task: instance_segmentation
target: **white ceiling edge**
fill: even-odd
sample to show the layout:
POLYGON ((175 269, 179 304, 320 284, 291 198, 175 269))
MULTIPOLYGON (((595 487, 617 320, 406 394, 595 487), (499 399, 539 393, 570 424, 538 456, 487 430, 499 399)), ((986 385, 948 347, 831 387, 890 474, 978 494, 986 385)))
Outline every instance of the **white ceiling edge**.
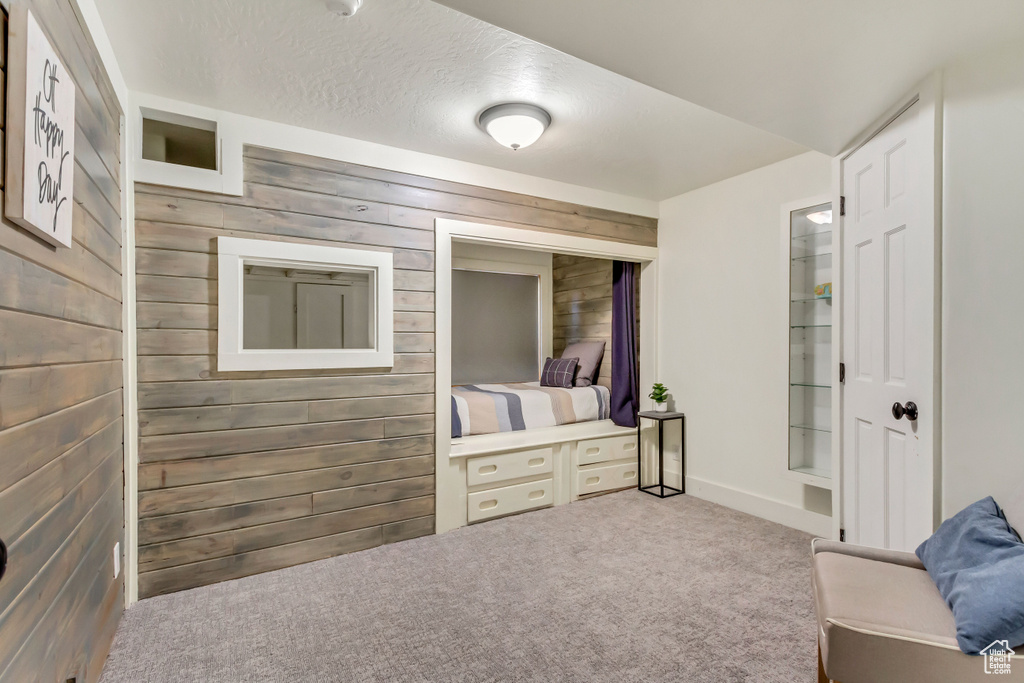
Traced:
MULTIPOLYGON (((227 112, 220 113, 237 121, 243 133, 243 143, 251 143, 341 161, 544 198, 654 218, 658 217, 659 201, 634 197, 404 149, 227 112)), ((75 0, 125 116, 125 136, 133 136, 136 117, 128 109, 137 92, 129 90, 98 9, 95 0, 75 0)), ((169 110, 182 103, 149 94, 151 102, 163 101, 169 110)), ((185 103, 190 110, 205 109, 209 116, 218 112, 185 103)), ((127 176, 133 166, 129 159, 126 163, 127 176)), ((8 8, 11 0, 2 0, 3 7, 8 8)))
MULTIPOLYGON (((659 201, 640 198, 438 156, 227 112, 221 112, 184 103, 191 110, 204 109, 211 115, 221 114, 237 122, 242 132, 243 142, 330 159, 544 198, 614 211, 654 218, 658 217, 659 201)), ((125 115, 126 125, 125 135, 133 135, 135 116, 127 110, 137 91, 129 90, 97 7, 94 0, 75 0, 125 115)), ((163 101, 168 109, 183 103, 142 92, 153 102, 163 101)), ((6 7, 11 0, 2 0, 6 7)))
POLYGON ((107 73, 115 94, 123 111, 127 111, 129 91, 125 79, 116 58, 113 47, 101 18, 98 8, 94 0, 75 0, 85 22, 85 28, 90 35, 99 55, 102 64, 107 73))
POLYGON ((649 0, 635 4, 615 0, 433 0, 438 3, 747 124, 833 156, 843 150, 876 119, 928 75, 971 54, 1002 44, 1024 42, 1024 3, 1019 0, 859 0, 855 2, 817 2, 813 0, 649 0))
MULTIPOLYGON (((587 187, 386 145, 206 107, 132 90, 130 100, 145 99, 147 106, 225 121, 244 144, 249 144, 339 161, 494 189, 653 218, 658 218, 659 201, 629 196, 587 187)), ((133 111, 127 118, 131 129, 135 127, 133 111)))

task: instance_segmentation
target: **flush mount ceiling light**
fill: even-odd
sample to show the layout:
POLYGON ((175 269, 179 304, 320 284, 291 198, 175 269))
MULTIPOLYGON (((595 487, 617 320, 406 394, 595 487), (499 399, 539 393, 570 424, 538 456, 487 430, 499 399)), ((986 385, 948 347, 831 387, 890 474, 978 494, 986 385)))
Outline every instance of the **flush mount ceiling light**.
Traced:
POLYGON ((326 0, 326 4, 329 10, 343 17, 351 17, 358 11, 364 0, 326 0))
POLYGON ((493 106, 481 112, 478 118, 478 125, 500 144, 515 150, 527 147, 537 141, 551 123, 551 117, 546 111, 534 105, 522 103, 507 103, 493 106))
POLYGON ((807 215, 807 218, 814 223, 820 225, 832 223, 832 209, 812 213, 807 215))

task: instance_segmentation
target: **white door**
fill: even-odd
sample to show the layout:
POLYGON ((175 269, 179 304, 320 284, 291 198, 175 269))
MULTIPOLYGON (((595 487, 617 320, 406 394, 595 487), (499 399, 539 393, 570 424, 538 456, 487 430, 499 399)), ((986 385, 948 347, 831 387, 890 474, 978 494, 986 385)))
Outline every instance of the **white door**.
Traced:
POLYGON ((849 542, 910 551, 933 532, 936 506, 933 426, 936 418, 935 381, 935 303, 934 130, 925 119, 918 101, 842 162, 842 183, 845 208, 843 223, 843 357, 846 378, 843 387, 843 522, 849 542), (910 419, 916 406, 916 420, 910 419))
POLYGON ((345 348, 344 339, 344 289, 338 286, 300 283, 297 287, 296 319, 297 323, 297 349, 334 349, 345 348))

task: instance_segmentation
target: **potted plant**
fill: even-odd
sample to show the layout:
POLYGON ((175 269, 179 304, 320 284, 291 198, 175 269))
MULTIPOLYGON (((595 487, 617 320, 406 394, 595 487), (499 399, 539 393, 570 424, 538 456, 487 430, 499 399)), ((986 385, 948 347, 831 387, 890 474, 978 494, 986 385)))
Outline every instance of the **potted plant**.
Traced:
POLYGON ((661 383, 655 383, 649 396, 655 403, 655 410, 658 412, 667 412, 667 405, 668 389, 661 383))

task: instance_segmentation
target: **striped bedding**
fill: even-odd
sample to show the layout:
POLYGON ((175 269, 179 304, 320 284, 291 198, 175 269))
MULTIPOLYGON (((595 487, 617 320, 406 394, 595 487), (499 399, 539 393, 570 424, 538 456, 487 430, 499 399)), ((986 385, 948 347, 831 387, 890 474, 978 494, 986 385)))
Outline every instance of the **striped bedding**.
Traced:
POLYGON ((539 382, 513 384, 483 384, 456 386, 452 388, 452 438, 456 437, 531 429, 606 419, 610 418, 609 389, 599 385, 567 389, 540 386, 539 382))

